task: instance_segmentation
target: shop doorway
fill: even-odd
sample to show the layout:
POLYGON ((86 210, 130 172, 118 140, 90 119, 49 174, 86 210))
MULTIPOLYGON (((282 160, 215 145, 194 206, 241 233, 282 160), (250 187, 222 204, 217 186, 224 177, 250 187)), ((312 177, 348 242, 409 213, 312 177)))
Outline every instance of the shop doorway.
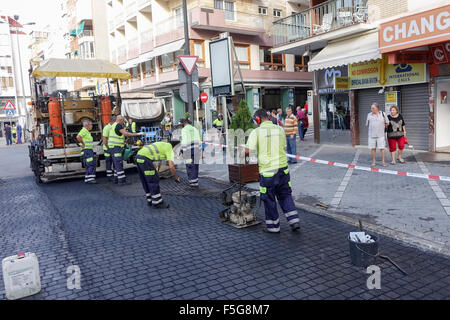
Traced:
POLYGON ((350 117, 350 112, 349 97, 347 93, 335 93, 333 94, 324 94, 320 95, 320 139, 321 143, 342 144, 351 144, 350 117))
POLYGON ((450 100, 447 93, 450 93, 450 78, 445 78, 443 79, 438 79, 436 89, 437 87, 436 98, 436 107, 435 118, 436 124, 435 128, 436 132, 436 152, 450 152, 450 125, 449 127, 450 119, 450 100))

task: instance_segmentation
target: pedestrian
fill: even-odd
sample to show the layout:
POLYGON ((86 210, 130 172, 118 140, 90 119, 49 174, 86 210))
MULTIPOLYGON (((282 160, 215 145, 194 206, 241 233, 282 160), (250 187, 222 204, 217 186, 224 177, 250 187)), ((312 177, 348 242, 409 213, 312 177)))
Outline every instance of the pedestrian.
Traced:
POLYGON ((181 128, 182 126, 181 135, 181 153, 182 153, 186 163, 186 168, 189 184, 192 187, 199 187, 198 173, 199 175, 199 165, 201 154, 201 148, 202 142, 200 134, 197 128, 191 125, 191 122, 185 118, 180 120, 181 128))
POLYGON ((305 140, 304 139, 303 134, 303 130, 305 123, 305 114, 302 110, 300 106, 298 106, 297 109, 297 113, 298 129, 298 133, 301 141, 305 140))
POLYGON ((110 129, 108 137, 108 144, 109 150, 112 156, 113 165, 114 169, 114 184, 124 185, 128 184, 126 180, 125 172, 123 168, 123 151, 125 144, 125 137, 136 136, 140 136, 145 134, 144 132, 136 133, 131 133, 127 132, 124 122, 125 121, 124 116, 120 115, 116 117, 116 122, 114 122, 110 129))
MULTIPOLYGON (((304 138, 302 139, 303 141, 309 126, 309 122, 307 110, 304 108, 301 110, 304 112, 305 116, 304 121, 305 119, 305 122, 303 128, 302 137, 304 138)), ((306 105, 307 107, 307 104, 306 105)))
POLYGON ((9 125, 5 123, 5 130, 4 128, 5 134, 6 142, 8 146, 11 145, 12 145, 12 133, 10 125, 9 125))
POLYGON ((219 139, 220 143, 225 145, 226 144, 225 135, 225 130, 223 122, 223 116, 222 114, 218 114, 218 118, 213 121, 213 127, 217 129, 219 132, 219 139))
POLYGON ((104 154, 106 165, 106 175, 109 181, 113 182, 114 178, 112 167, 112 158, 108 145, 109 133, 112 126, 116 120, 116 116, 111 116, 108 124, 105 125, 102 132, 102 138, 104 154))
POLYGON ((405 162, 402 156, 403 151, 407 140, 406 133, 406 125, 404 119, 398 110, 398 106, 390 106, 390 115, 388 115, 389 124, 387 128, 387 134, 390 154, 392 159, 391 164, 396 164, 396 155, 397 144, 399 149, 397 158, 400 163, 405 162))
MULTIPOLYGON (((292 231, 296 231, 300 229, 300 221, 292 196, 290 177, 286 153, 284 149, 286 145, 286 136, 284 130, 279 126, 273 124, 268 118, 264 110, 259 109, 255 113, 255 120, 260 126, 252 131, 249 136, 245 152, 247 156, 250 155, 250 151, 256 151, 257 155, 259 170, 260 192, 261 199, 264 203, 267 232, 276 233, 280 233, 280 227, 279 214, 277 208, 277 200, 285 215, 292 231)), ((289 107, 290 113, 293 117, 292 111, 289 107)))
POLYGON ((85 174, 85 183, 90 184, 96 184, 96 163, 93 149, 94 145, 93 138, 90 132, 93 128, 92 121, 86 119, 83 123, 83 128, 79 132, 76 138, 81 145, 84 164, 86 169, 85 174))
POLYGON ((367 115, 366 125, 368 128, 368 146, 372 151, 372 166, 376 166, 376 149, 378 148, 380 151, 382 159, 382 166, 387 166, 385 162, 385 149, 386 145, 385 136, 385 129, 388 125, 389 121, 385 113, 379 110, 379 105, 375 101, 371 106, 371 112, 367 115))
POLYGON ((143 188, 146 194, 147 204, 148 206, 152 206, 156 209, 163 209, 168 208, 171 206, 163 201, 160 190, 159 181, 159 175, 154 165, 154 161, 160 161, 165 160, 168 162, 169 168, 176 182, 180 184, 180 179, 176 171, 174 164, 174 154, 172 144, 167 142, 159 141, 145 146, 139 145, 140 149, 137 154, 136 161, 138 172, 143 188))
POLYGON ((279 126, 283 126, 284 125, 283 112, 281 108, 278 108, 277 110, 277 114, 278 124, 279 126))
POLYGON ((19 123, 17 126, 17 144, 21 144, 23 142, 21 141, 22 135, 22 127, 19 123))
POLYGON ((128 121, 126 123, 126 127, 127 131, 132 133, 136 133, 136 123, 129 117, 128 116, 128 121))
POLYGON ((170 113, 168 112, 165 116, 162 122, 164 130, 164 136, 167 136, 169 140, 171 140, 172 128, 172 118, 170 113))
POLYGON ((12 126, 12 131, 11 129, 13 139, 13 143, 17 144, 15 143, 17 143, 16 139, 17 133, 17 128, 15 124, 15 122, 12 126))
MULTIPOLYGON (((293 113, 291 107, 288 107, 286 110, 287 115, 284 122, 284 129, 286 138, 287 152, 287 153, 292 155, 296 155, 296 135, 298 132, 298 123, 297 119, 293 113)), ((297 159, 288 158, 288 162, 291 163, 297 163, 297 159)))
POLYGON ((270 120, 271 120, 273 124, 278 125, 277 114, 277 113, 276 109, 272 109, 271 111, 270 120))

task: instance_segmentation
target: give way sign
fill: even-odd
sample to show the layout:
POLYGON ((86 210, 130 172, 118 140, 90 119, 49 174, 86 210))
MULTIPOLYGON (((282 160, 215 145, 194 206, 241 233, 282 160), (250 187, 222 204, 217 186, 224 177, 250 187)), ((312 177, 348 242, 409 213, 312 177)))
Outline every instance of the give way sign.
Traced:
POLYGON ((191 75, 194 70, 195 67, 199 57, 197 56, 193 56, 181 55, 177 57, 188 75, 191 75))

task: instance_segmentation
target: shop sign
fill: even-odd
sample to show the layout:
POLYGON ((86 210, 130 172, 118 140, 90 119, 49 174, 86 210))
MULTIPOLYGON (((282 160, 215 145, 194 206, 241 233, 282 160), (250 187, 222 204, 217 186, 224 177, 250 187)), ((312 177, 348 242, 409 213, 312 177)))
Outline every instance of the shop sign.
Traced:
POLYGON ((426 64, 422 63, 416 63, 414 64, 402 64, 386 65, 386 86, 390 86, 401 85, 426 82, 426 64))
POLYGON ((349 83, 349 87, 352 89, 356 89, 363 88, 380 86, 379 81, 380 64, 382 60, 378 59, 379 60, 374 60, 352 64, 348 66, 348 72, 350 80, 349 83))
POLYGON ((379 43, 380 53, 384 53, 435 44, 447 40, 450 30, 450 4, 441 7, 397 19, 381 24, 379 28, 379 43))
POLYGON ((348 90, 349 88, 349 77, 335 77, 334 82, 334 89, 337 90, 348 90))
POLYGON ((336 67, 325 69, 319 70, 317 71, 318 75, 318 88, 319 94, 327 93, 331 93, 335 92, 334 85, 334 81, 335 77, 347 77, 348 75, 348 70, 347 66, 338 66, 340 67, 336 67))
POLYGON ((399 99, 400 101, 400 92, 398 91, 393 91, 389 92, 385 92, 385 110, 386 114, 390 114, 390 108, 393 106, 400 106, 399 99))
POLYGON ((450 54, 450 42, 446 43, 448 44, 440 44, 432 46, 430 46, 431 53, 433 60, 435 64, 441 64, 448 63, 450 54))

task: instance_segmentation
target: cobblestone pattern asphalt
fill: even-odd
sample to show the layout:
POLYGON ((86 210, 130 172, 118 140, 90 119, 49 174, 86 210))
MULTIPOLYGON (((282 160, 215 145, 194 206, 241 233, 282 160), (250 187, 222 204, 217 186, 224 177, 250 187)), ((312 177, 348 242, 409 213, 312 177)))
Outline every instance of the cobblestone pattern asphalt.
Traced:
MULTIPOLYGON (((350 264, 348 243, 345 237, 354 227, 320 216, 301 212, 302 233, 293 234, 282 216, 281 221, 281 234, 267 234, 262 232, 263 224, 245 229, 236 229, 221 223, 217 214, 223 207, 216 198, 166 195, 165 199, 172 205, 169 209, 158 211, 147 207, 144 196, 125 189, 134 189, 135 185, 121 187, 125 196, 119 197, 105 190, 103 185, 85 185, 79 180, 37 186, 31 177, 6 179, 0 187, 0 192, 15 196, 0 198, 0 256, 5 257, 25 251, 35 252, 39 258, 43 288, 41 293, 27 299, 434 299, 450 299, 450 259, 409 247, 389 238, 380 237, 380 251, 391 258, 409 273, 404 277, 396 268, 381 260, 381 290, 368 290, 366 286, 368 275, 363 268, 355 267, 350 264), (66 269, 71 265, 79 265, 81 272, 81 290, 68 290, 66 269)), ((201 179, 201 188, 207 190, 211 188, 207 180, 201 179)), ((0 286, 0 299, 5 299, 4 288, 0 286)), ((263 220, 262 207, 257 216, 263 220)), ((163 180, 163 189, 170 180, 163 180)), ((100 183, 106 183, 105 178, 99 178, 100 183)))

